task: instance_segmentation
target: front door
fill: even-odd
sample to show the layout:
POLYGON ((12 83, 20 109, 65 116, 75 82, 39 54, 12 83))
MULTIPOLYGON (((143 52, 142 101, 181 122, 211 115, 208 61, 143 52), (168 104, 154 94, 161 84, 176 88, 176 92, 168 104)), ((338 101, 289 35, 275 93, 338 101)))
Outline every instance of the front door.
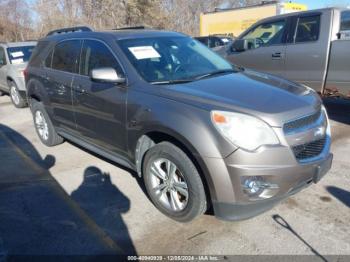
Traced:
POLYGON ((92 69, 103 68, 114 68, 120 77, 124 75, 123 71, 113 53, 105 43, 97 40, 84 40, 80 64, 80 75, 74 78, 73 86, 74 98, 74 103, 77 127, 79 133, 82 137, 86 138, 92 143, 119 155, 125 155, 126 143, 126 108, 127 88, 123 85, 118 85, 114 83, 92 81, 90 77, 92 69))
POLYGON ((287 24, 286 19, 266 22, 256 26, 249 31, 242 37, 239 39, 245 39, 248 43, 248 49, 242 52, 235 52, 233 49, 226 59, 237 65, 256 70, 282 76, 284 75, 285 63, 285 51, 286 53, 285 39, 287 24))

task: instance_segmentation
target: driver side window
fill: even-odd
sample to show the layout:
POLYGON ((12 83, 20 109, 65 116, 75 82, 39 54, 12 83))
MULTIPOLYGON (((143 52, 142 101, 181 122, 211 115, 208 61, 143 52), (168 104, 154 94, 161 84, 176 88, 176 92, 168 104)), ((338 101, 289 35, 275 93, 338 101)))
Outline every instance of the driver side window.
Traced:
POLYGON ((279 20, 277 21, 269 22, 259 25, 248 32, 242 39, 243 39, 247 40, 248 44, 248 49, 253 49, 258 48, 264 46, 276 45, 284 43, 283 42, 283 36, 285 31, 286 25, 286 20, 279 20))

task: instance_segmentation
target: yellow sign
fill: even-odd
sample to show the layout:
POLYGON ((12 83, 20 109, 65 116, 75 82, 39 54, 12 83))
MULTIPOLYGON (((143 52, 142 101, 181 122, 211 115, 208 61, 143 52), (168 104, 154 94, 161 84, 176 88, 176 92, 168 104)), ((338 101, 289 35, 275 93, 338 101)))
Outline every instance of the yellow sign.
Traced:
POLYGON ((252 6, 241 8, 229 9, 220 11, 201 14, 200 19, 200 36, 206 36, 216 34, 222 34, 229 35, 238 36, 253 24, 261 19, 281 14, 307 10, 307 6, 302 4, 292 3, 267 3, 269 4, 264 4, 252 6))

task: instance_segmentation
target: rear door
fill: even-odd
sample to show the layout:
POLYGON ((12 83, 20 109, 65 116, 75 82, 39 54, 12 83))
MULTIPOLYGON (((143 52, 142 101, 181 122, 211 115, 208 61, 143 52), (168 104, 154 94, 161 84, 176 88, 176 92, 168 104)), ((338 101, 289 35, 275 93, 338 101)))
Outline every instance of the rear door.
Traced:
POLYGON ((126 107, 127 89, 123 84, 119 85, 107 82, 98 82, 92 81, 90 77, 92 69, 103 68, 114 68, 119 76, 124 76, 124 72, 115 56, 107 44, 99 40, 84 40, 80 62, 80 75, 74 78, 73 88, 74 94, 74 104, 76 116, 77 129, 80 135, 87 139, 92 143, 119 155, 125 155, 126 137, 126 128, 125 124, 126 118, 126 107))
POLYGON ((321 91, 326 75, 326 69, 328 61, 328 57, 330 44, 331 18, 331 11, 326 11, 322 13, 309 13, 294 17, 293 28, 294 33, 288 42, 286 49, 286 64, 285 62, 286 78, 291 80, 305 84, 313 88, 318 91, 321 91))
POLYGON ((286 18, 281 18, 283 19, 270 20, 257 25, 250 30, 243 36, 239 38, 248 40, 248 50, 241 52, 231 52, 227 58, 233 63, 237 65, 265 72, 283 76, 285 64, 285 53, 286 49, 285 42, 287 31, 287 26, 288 22, 286 18))
POLYGON ((54 49, 45 62, 47 68, 45 78, 45 87, 50 98, 50 106, 52 110, 52 116, 57 127, 67 129, 75 133, 76 129, 74 110, 72 103, 72 84, 74 77, 77 73, 78 67, 78 60, 81 49, 81 40, 64 40, 56 45, 54 49), (50 61, 50 56, 51 54, 52 58, 50 61))

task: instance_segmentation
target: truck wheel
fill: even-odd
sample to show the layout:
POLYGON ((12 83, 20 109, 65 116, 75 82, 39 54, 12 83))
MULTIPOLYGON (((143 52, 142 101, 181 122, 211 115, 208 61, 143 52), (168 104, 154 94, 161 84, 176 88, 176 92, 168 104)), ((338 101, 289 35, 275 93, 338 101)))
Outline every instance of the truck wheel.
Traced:
POLYGON ((143 175, 146 189, 153 203, 162 213, 175 220, 182 222, 189 222, 205 212, 207 208, 206 196, 202 180, 195 166, 186 154, 179 148, 168 142, 161 142, 150 149, 145 155, 143 167, 143 175))
POLYGON ((63 143, 63 138, 57 134, 53 125, 42 103, 38 102, 33 102, 32 107, 33 118, 36 131, 39 137, 43 144, 50 147, 63 143))
POLYGON ((12 102, 16 108, 23 108, 27 106, 27 104, 25 100, 21 95, 18 89, 16 84, 12 81, 8 83, 10 88, 9 90, 10 96, 12 102))

